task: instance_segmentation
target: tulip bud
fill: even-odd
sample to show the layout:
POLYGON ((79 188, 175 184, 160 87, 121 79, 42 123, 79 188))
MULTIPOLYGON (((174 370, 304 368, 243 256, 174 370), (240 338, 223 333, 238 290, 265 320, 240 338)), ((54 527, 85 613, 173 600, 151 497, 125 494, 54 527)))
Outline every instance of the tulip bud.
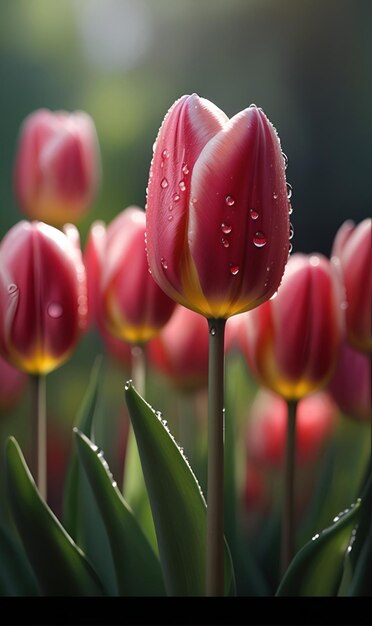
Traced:
POLYGON ((149 263, 154 279, 169 296, 181 304, 209 318, 224 318, 254 308, 272 296, 278 288, 288 256, 289 246, 289 204, 285 174, 285 163, 277 133, 262 111, 253 105, 230 119, 212 103, 195 95, 181 97, 171 108, 165 118, 156 140, 149 178, 147 201, 147 242, 149 263))
POLYGON ((346 326, 348 342, 356 349, 365 352, 372 352, 372 328, 371 324, 372 312, 372 218, 361 221, 356 227, 352 221, 344 222, 337 233, 333 244, 332 257, 340 265, 346 293, 346 326))
POLYGON ((350 418, 362 421, 371 421, 372 416, 371 399, 371 364, 369 356, 356 350, 346 342, 344 342, 337 362, 336 369, 332 378, 329 383, 328 390, 342 412, 350 418))
POLYGON ((169 321, 162 330, 159 336, 150 342, 148 353, 150 363, 170 378, 177 388, 187 391, 191 391, 206 386, 208 381, 208 342, 209 338, 207 322, 204 317, 182 306, 178 305, 169 321))
POLYGON ((128 207, 117 216, 107 228, 101 223, 93 223, 88 238, 85 256, 88 278, 89 301, 92 305, 99 328, 104 328, 115 337, 134 344, 146 342, 158 334, 173 312, 175 305, 154 281, 148 270, 145 246, 145 213, 139 207, 128 207))
POLYGON ((323 255, 307 255, 296 253, 290 258, 278 294, 261 306, 245 315, 244 331, 241 335, 242 347, 252 371, 261 383, 288 400, 296 400, 325 386, 333 373, 343 333, 343 318, 341 285, 332 263, 323 255))
MULTIPOLYGON (((280 467, 284 460, 286 441, 287 419, 287 404, 282 397, 260 388, 251 407, 247 432, 247 444, 248 458, 257 465, 280 467)), ((299 401, 297 412, 296 427, 296 462, 300 465, 313 461, 317 458, 324 444, 335 427, 337 412, 337 407, 326 392, 322 391, 304 398, 299 401)))
POLYGON ((11 365, 0 356, 0 413, 12 407, 20 397, 24 389, 27 380, 27 376, 16 368, 11 365))
POLYGON ((21 221, 10 229, 0 244, 0 351, 7 360, 21 370, 34 374, 45 374, 54 369, 67 359, 77 342, 86 324, 87 311, 85 270, 80 249, 78 247, 78 232, 74 226, 68 225, 65 233, 45 223, 21 221))
POLYGON ((100 162, 98 141, 93 120, 87 113, 79 111, 70 114, 64 111, 54 112, 44 109, 39 109, 26 118, 21 128, 14 170, 14 183, 15 193, 20 209, 29 217, 59 226, 67 222, 75 223, 86 213, 96 194, 100 175, 100 162))

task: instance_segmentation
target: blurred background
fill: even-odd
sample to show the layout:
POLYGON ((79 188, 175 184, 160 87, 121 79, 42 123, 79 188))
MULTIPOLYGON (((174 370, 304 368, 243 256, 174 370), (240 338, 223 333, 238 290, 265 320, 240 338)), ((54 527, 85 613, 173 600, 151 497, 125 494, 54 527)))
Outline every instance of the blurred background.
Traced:
MULTIPOLYGON (((195 92, 213 102, 231 116, 253 103, 262 108, 277 129, 289 161, 287 177, 293 188, 293 251, 330 253, 335 231, 348 217, 357 222, 371 214, 372 83, 371 78, 372 40, 372 2, 366 0, 54 0, 0 0, 0 239, 21 217, 12 191, 12 172, 19 128, 24 118, 36 108, 86 110, 95 120, 101 149, 103 174, 101 189, 92 209, 79 225, 83 243, 92 220, 102 219, 108 222, 129 204, 145 205, 145 193, 154 140, 167 109, 180 95, 195 92)), ((84 337, 70 361, 48 377, 50 451, 58 481, 71 437, 71 426, 88 382, 90 370, 96 354, 102 349, 99 337, 93 331, 84 337)), ((124 442, 120 414, 124 412, 123 383, 128 377, 129 367, 122 364, 106 373, 106 440, 124 442)), ((1 448, 6 434, 15 433, 22 445, 28 445, 28 393, 21 404, 0 418, 1 448)), ((164 381, 153 385, 151 403, 162 410, 164 381)), ((245 373, 243 401, 251 398, 245 373)))

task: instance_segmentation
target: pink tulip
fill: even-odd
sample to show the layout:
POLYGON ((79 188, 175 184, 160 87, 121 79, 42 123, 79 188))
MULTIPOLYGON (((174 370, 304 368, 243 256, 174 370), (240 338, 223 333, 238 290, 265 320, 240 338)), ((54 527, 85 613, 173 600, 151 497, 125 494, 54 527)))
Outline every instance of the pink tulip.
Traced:
POLYGON ((344 342, 337 363, 336 370, 327 388, 342 412, 351 418, 362 421, 371 421, 372 416, 371 399, 371 364, 369 356, 356 350, 346 342, 344 342))
POLYGON ((100 176, 100 162, 98 141, 93 120, 87 113, 79 111, 72 113, 62 111, 54 112, 44 109, 39 109, 32 113, 24 120, 20 133, 14 171, 14 185, 17 201, 22 212, 32 219, 40 220, 59 226, 67 222, 76 223, 88 210, 96 194, 100 176))
POLYGON ((204 317, 182 306, 178 305, 169 321, 162 330, 159 336, 150 342, 148 353, 150 363, 167 376, 177 387, 186 391, 191 391, 206 386, 208 381, 208 326, 204 317))
MULTIPOLYGON (((247 434, 247 451, 249 460, 257 465, 280 467, 283 462, 285 451, 287 423, 287 405, 285 400, 279 396, 265 389, 260 389, 256 396, 250 410, 247 434)), ((296 429, 296 461, 300 466, 315 460, 335 427, 337 414, 337 407, 328 394, 323 391, 304 398, 299 401, 297 412, 296 429)))
POLYGON ((24 373, 11 365, 1 357, 0 358, 0 412, 7 410, 15 404, 21 396, 27 381, 27 377, 24 373))
POLYGON ((146 342, 158 334, 173 312, 175 305, 158 286, 149 274, 145 248, 145 213, 139 207, 128 207, 117 216, 107 228, 101 222, 96 222, 92 225, 87 242, 85 256, 88 278, 88 297, 99 328, 104 328, 115 337, 134 344, 146 342))
POLYGON ((245 315, 244 331, 241 335, 242 347, 252 371, 260 382, 288 400, 295 400, 315 391, 326 385, 334 370, 343 332, 343 318, 341 284, 332 264, 327 258, 321 255, 307 255, 296 253, 290 258, 280 287, 276 296, 258 308, 245 315))
POLYGON ((54 369, 67 359, 77 342, 86 324, 87 311, 85 270, 79 245, 79 236, 76 228, 72 225, 67 225, 65 233, 45 223, 21 221, 11 228, 0 244, 0 350, 4 357, 17 368, 33 374, 44 374, 54 369))
POLYGON ((346 294, 346 324, 348 341, 358 350, 370 353, 372 348, 372 219, 368 218, 356 225, 350 220, 343 223, 336 235, 332 251, 333 260, 337 261, 340 266, 344 282, 346 294))
POLYGON ((276 131, 261 109, 253 105, 230 119, 212 103, 195 95, 181 97, 169 110, 161 127, 155 144, 149 179, 147 201, 147 242, 149 263, 154 279, 169 296, 181 304, 210 318, 226 318, 237 313, 254 308, 272 296, 279 286, 287 259, 289 248, 289 204, 285 173, 285 163, 276 131))

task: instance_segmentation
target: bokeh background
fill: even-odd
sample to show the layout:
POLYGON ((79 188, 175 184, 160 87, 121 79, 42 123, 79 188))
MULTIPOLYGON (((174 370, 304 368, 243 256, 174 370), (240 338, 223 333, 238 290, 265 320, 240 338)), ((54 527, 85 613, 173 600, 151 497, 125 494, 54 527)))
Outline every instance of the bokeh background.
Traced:
MULTIPOLYGON (((109 221, 129 204, 145 205, 145 194, 153 143, 166 110, 182 94, 195 92, 213 101, 230 116, 253 103, 261 106, 277 129, 290 163, 286 175, 293 188, 294 251, 330 253, 335 231, 348 217, 357 222, 371 214, 372 198, 371 167, 372 123, 372 2, 366 0, 0 0, 0 238, 21 216, 12 191, 12 172, 19 128, 25 116, 39 107, 70 110, 82 109, 90 113, 96 124, 102 156, 102 186, 93 207, 79 225, 83 244, 93 219, 109 221)), ((71 426, 88 382, 91 366, 102 345, 94 332, 85 336, 70 361, 48 377, 48 397, 51 457, 57 478, 65 459, 63 446, 70 446, 71 426)), ((106 378, 106 424, 102 428, 108 441, 122 441, 120 414, 124 410, 123 383, 128 376, 125 366, 112 367, 106 378)), ((1 449, 6 435, 12 432, 27 449, 29 397, 27 391, 21 404, 0 419, 1 449)), ((154 407, 163 394, 161 384, 152 386, 154 407)), ((243 399, 250 397, 245 385, 243 399)))

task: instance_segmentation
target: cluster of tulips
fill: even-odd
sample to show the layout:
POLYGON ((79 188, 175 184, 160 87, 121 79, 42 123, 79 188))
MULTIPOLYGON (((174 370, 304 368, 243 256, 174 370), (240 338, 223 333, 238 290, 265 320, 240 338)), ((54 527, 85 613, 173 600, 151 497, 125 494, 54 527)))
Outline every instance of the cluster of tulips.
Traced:
POLYGON ((195 94, 179 98, 167 112, 156 139, 149 174, 146 209, 129 205, 108 225, 101 221, 92 222, 84 247, 76 224, 87 214, 101 182, 100 152, 94 123, 87 113, 35 111, 25 120, 20 132, 14 172, 15 197, 25 217, 3 236, 0 245, 0 407, 3 412, 16 401, 28 378, 31 382, 30 417, 33 448, 27 460, 14 436, 2 443, 5 458, 4 495, 11 524, 0 523, 0 545, 0 591, 4 595, 189 595, 193 596, 252 595, 371 595, 372 529, 372 475, 368 449, 353 503, 324 528, 313 528, 301 543, 298 538, 299 480, 304 490, 340 419, 355 420, 363 429, 371 420, 371 300, 372 286, 371 219, 340 224, 330 256, 292 251, 292 188, 286 180, 287 163, 277 132, 262 110, 253 104, 230 119, 217 106, 195 94), (123 484, 118 486, 95 439, 101 366, 96 361, 73 433, 74 442, 65 483, 62 520, 48 506, 46 375, 70 358, 82 335, 98 331, 107 352, 131 367, 131 380, 125 384, 125 399, 130 419, 123 484), (263 519, 274 511, 272 481, 279 478, 280 571, 271 589, 268 577, 256 561, 249 536, 259 536, 263 519), (160 372, 176 391, 180 406, 199 390, 207 389, 206 397, 177 423, 148 404, 150 371, 160 372), (257 386, 245 411, 243 478, 239 481, 242 493, 236 494, 234 411, 251 383, 257 386), (238 355, 238 364, 245 363, 244 376, 230 369, 230 360, 238 355), (246 517, 230 522, 239 497, 246 517), (205 497, 197 479, 205 461, 205 497), (204 458, 197 441, 205 438, 204 458))

